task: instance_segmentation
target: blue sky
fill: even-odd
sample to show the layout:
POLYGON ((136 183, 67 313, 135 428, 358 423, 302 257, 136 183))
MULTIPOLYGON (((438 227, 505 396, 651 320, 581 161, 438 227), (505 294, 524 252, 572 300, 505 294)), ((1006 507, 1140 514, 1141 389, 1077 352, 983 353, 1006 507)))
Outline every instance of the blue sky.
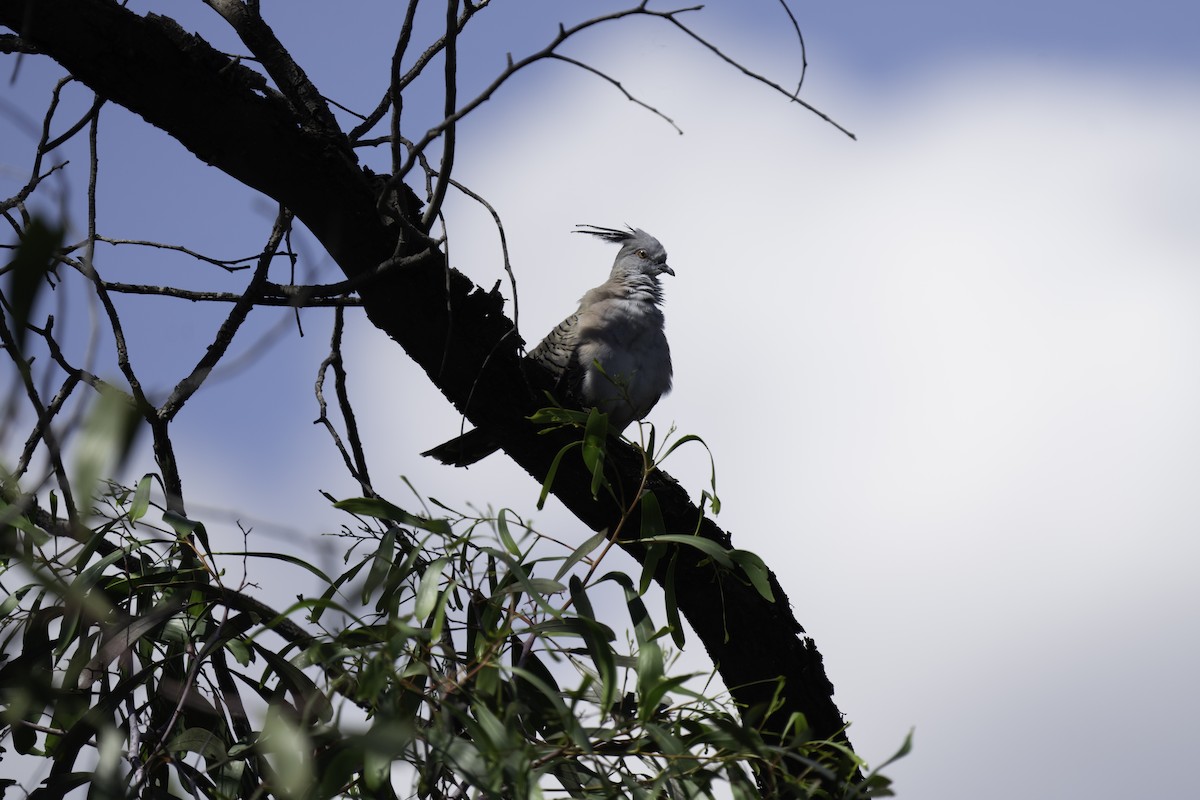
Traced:
MULTIPOLYGON (((663 240, 678 276, 667 285, 667 313, 678 383, 651 420, 704 436, 717 458, 723 526, 772 565, 822 651, 859 750, 878 762, 916 726, 916 751, 892 769, 901 798, 1105 798, 1179 795, 1178 780, 1200 745, 1196 584, 1200 408, 1200 155, 1200 9, 1184 3, 1011 3, 989 6, 869 2, 795 5, 810 50, 806 96, 860 136, 858 143, 734 74, 666 29, 642 22, 581 40, 575 49, 681 125, 682 137, 596 79, 559 64, 539 65, 507 87, 464 125, 457 177, 488 197, 504 216, 520 284, 522 332, 535 341, 607 272, 611 251, 568 232, 575 223, 638 224, 663 240)), ((260 355, 198 396, 177 423, 192 513, 223 523, 252 519, 261 546, 296 547, 336 565, 338 543, 317 536, 336 521, 315 491, 351 492, 315 419, 310 387, 327 342, 329 314, 307 313, 303 340, 271 310, 255 316, 240 349, 260 355)), ((165 239, 226 257, 261 248, 272 208, 127 114, 110 108, 102 120, 102 225, 112 236, 165 239)), ((457 429, 458 417, 388 340, 358 321, 350 324, 348 356, 377 485, 402 500, 401 474, 442 501, 532 509, 537 487, 500 456, 464 473, 424 463, 416 454, 457 429)), ((396 23, 392 4, 378 4, 369 25, 340 6, 263 3, 277 29, 326 93, 359 109, 377 101, 396 23)), ((216 322, 208 308, 131 299, 129 325, 152 382, 167 388, 199 356, 216 322)), ((788 86, 798 65, 786 19, 774 3, 721 3, 693 18, 761 70, 788 86)), ((485 81, 510 48, 518 58, 552 35, 562 3, 497 4, 472 47, 467 80, 485 81)), ((486 287, 501 276, 488 218, 469 202, 450 199, 451 260, 486 287)), ((108 275, 208 287, 218 277, 183 260, 129 255, 98 262, 108 275)), ((47 72, 31 60, 7 96, 39 116, 38 82, 47 72)), ((668 467, 697 494, 707 483, 707 457, 682 451, 668 467)), ((331 264, 310 242, 298 269, 316 282, 337 279, 331 264)), ((587 535, 568 515, 549 507, 537 522, 568 541, 587 535)), ((5 145, 2 167, 25 171, 24 149, 5 145)), ((197 3, 188 24, 215 29, 197 3)), ((68 195, 79 202, 84 178, 74 173, 68 195)), ((5 142, 28 143, 13 127, 0 127, 5 142)))

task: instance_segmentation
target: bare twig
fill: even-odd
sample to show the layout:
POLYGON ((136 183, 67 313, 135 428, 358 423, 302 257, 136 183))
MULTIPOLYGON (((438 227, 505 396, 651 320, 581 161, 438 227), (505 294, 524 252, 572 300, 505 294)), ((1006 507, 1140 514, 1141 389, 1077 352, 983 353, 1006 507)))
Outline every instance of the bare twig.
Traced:
POLYGON ((808 66, 806 46, 802 31, 798 22, 787 1, 788 0, 779 0, 779 2, 790 21, 797 37, 801 58, 801 70, 796 89, 792 96, 793 100, 797 99, 803 85, 806 75, 808 66))
MULTIPOLYGON (((66 359, 57 340, 53 334, 55 318, 50 316, 44 329, 33 328, 33 330, 45 339, 52 359, 68 375, 98 391, 102 390, 128 394, 100 378, 88 370, 72 366, 66 359)), ((130 402, 133 403, 133 398, 129 397, 130 402)))
MULTIPOLYGON (((444 36, 436 40, 415 60, 413 65, 401 79, 398 88, 401 92, 419 76, 423 73, 428 63, 440 53, 448 45, 448 37, 444 36)), ((464 2, 464 12, 458 21, 454 34, 456 36, 460 33, 473 15, 487 6, 487 2, 474 3, 464 2)))
MULTIPOLYGON (((63 88, 74 79, 68 76, 61 79, 57 82, 52 90, 49 104, 43 117, 41 134, 35 154, 34 163, 31 170, 31 178, 40 173, 43 156, 48 152, 47 145, 50 139, 50 128, 54 115, 61 100, 61 93, 63 88)), ((94 118, 94 114, 89 116, 94 118)))
MULTIPOLYGON (((639 15, 658 16, 660 12, 647 11, 644 1, 641 5, 592 18, 568 28, 560 26, 558 34, 546 47, 516 62, 509 58, 508 66, 477 96, 431 129, 409 149, 409 153, 403 164, 395 171, 392 181, 398 182, 410 171, 425 148, 448 128, 491 98, 498 89, 517 73, 526 67, 549 57, 566 41, 581 32, 600 24, 630 16, 639 15)), ((696 10, 698 7, 668 13, 680 13, 687 10, 696 10)), ((409 75, 414 74, 418 67, 414 66, 409 75)))
MULTIPOLYGON (((61 446, 51 424, 53 416, 59 406, 44 404, 33 380, 30 363, 20 351, 15 338, 8 325, 3 303, 0 303, 0 339, 17 369, 28 400, 37 417, 34 435, 45 444, 50 463, 64 500, 72 530, 78 530, 80 525, 75 504, 62 458, 61 446)), ((62 401, 70 391, 64 384, 62 401)))
MULTIPOLYGON (((444 90, 444 103, 443 112, 446 119, 453 116, 457 101, 457 58, 458 22, 457 18, 458 0, 447 0, 445 47, 444 90)), ((422 219, 421 229, 426 232, 430 230, 434 221, 440 213, 453 167, 456 143, 456 125, 450 123, 444 131, 441 163, 437 180, 422 219)))
POLYGON ((385 113, 387 108, 392 108, 389 135, 391 147, 392 170, 394 174, 401 166, 401 120, 403 108, 403 99, 401 71, 403 58, 410 43, 416 10, 419 0, 410 0, 391 60, 389 79, 389 89, 379 107, 352 133, 351 138, 355 139, 367 130, 385 113))
MULTIPOLYGON (((264 285, 262 293, 255 301, 255 305, 264 306, 306 308, 319 307, 354 307, 363 305, 360 297, 324 296, 320 293, 326 287, 268 284, 264 285)), ((110 292, 128 294, 162 296, 198 302, 237 302, 244 297, 243 293, 188 290, 176 287, 108 282, 104 284, 110 292)))
POLYGON ((323 425, 331 436, 348 470, 360 486, 365 496, 371 497, 375 496, 353 409, 346 386, 346 374, 341 348, 344 325, 344 311, 340 308, 336 310, 329 354, 320 365, 315 386, 315 394, 319 407, 319 416, 313 423, 323 425), (353 456, 347 449, 327 413, 328 406, 324 394, 325 375, 328 369, 334 370, 335 390, 353 456))
POLYGON ((548 57, 571 64, 598 76, 611 84, 616 88, 630 101, 649 111, 662 119, 672 126, 679 134, 683 135, 683 130, 671 119, 657 109, 638 99, 625 89, 621 83, 602 71, 585 63, 558 53, 552 53, 548 57))
MULTIPOLYGON (((56 164, 44 173, 32 177, 13 197, 0 201, 0 213, 4 213, 24 203, 41 182, 57 171, 66 166, 68 162, 63 161, 56 164)), ((0 268, 0 275, 5 272, 8 268, 0 268)))
POLYGON ((247 318, 261 292, 272 260, 292 219, 291 212, 281 208, 252 278, 243 294, 218 330, 212 343, 189 374, 178 383, 168 398, 157 411, 158 418, 164 421, 170 421, 200 386, 216 364, 224 355, 238 330, 247 318))
POLYGON ((182 253, 200 261, 220 267, 230 273, 249 269, 251 265, 242 263, 256 260, 261 258, 261 254, 231 259, 218 259, 210 257, 180 245, 145 240, 113 238, 99 235, 95 238, 99 241, 114 245, 132 245, 173 251, 182 253))
POLYGON ((857 139, 856 135, 832 119, 829 115, 806 102, 799 99, 796 93, 790 92, 775 82, 758 73, 752 71, 736 60, 727 55, 715 45, 689 28, 676 18, 676 12, 654 12, 646 11, 645 13, 665 19, 691 38, 747 77, 765 85, 789 98, 792 102, 796 103, 817 116, 853 140, 857 139))
POLYGON ((92 281, 96 294, 108 317, 113 334, 117 356, 118 368, 128 383, 137 404, 143 411, 152 407, 145 395, 140 382, 129 360, 128 349, 120 318, 95 267, 94 256, 94 246, 96 239, 96 189, 98 178, 98 156, 96 148, 96 141, 99 115, 94 115, 89 129, 90 161, 88 192, 88 231, 84 246, 84 255, 81 261, 75 263, 78 269, 92 281))
POLYGON ((154 451, 164 485, 168 508, 182 515, 186 515, 182 497, 182 486, 172 444, 167 431, 167 421, 159 418, 152 403, 148 400, 129 358, 127 345, 120 317, 95 267, 96 217, 96 191, 98 179, 98 162, 97 137, 99 114, 92 116, 89 132, 88 230, 84 256, 78 267, 94 286, 96 295, 105 311, 113 334, 117 355, 118 368, 129 385, 135 407, 150 427, 154 451))
POLYGON ((519 330, 519 307, 517 283, 510 259, 506 233, 501 219, 496 209, 480 195, 470 189, 458 181, 451 179, 449 183, 458 190, 483 206, 491 215, 498 232, 504 269, 509 278, 512 293, 513 315, 513 328, 519 330))
MULTIPOLYGON (((27 471, 39 442, 45 441, 45 435, 50 426, 52 420, 58 415, 66 401, 70 396, 80 381, 79 374, 69 374, 59 390, 43 410, 27 440, 16 465, 12 471, 12 480, 19 480, 27 471)), ((70 430, 70 426, 64 426, 65 430, 70 430)))
POLYGON ((73 137, 96 116, 104 102, 103 98, 97 96, 89 110, 75 123, 66 131, 54 139, 39 147, 39 156, 52 151, 73 137))

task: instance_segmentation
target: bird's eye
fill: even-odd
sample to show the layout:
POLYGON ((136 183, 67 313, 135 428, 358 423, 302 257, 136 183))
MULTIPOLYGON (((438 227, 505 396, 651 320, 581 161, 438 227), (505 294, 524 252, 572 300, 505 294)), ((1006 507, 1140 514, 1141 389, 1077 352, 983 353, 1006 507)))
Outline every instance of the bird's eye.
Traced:
POLYGON ((639 258, 646 259, 648 258, 648 252, 644 249, 639 249, 636 254, 639 258))

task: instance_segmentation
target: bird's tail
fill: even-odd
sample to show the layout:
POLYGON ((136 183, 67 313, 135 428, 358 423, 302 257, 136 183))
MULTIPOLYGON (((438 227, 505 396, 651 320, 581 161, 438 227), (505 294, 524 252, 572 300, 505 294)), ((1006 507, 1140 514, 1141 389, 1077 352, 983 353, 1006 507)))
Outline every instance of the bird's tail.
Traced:
POLYGON ((422 453, 422 456, 434 458, 444 464, 459 467, 470 466, 498 450, 499 446, 491 437, 479 429, 474 429, 422 453))

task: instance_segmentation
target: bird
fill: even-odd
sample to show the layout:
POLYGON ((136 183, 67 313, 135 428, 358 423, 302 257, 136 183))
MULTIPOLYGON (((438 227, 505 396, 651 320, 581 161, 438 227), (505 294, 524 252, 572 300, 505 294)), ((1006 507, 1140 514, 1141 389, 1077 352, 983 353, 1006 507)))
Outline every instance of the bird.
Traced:
MULTIPOLYGON (((634 421, 643 419, 671 388, 673 373, 669 347, 664 331, 663 290, 659 280, 662 275, 675 275, 660 241, 639 228, 618 229, 579 224, 575 230, 621 246, 607 280, 584 294, 576 311, 560 322, 525 358, 551 371, 558 389, 565 389, 566 399, 584 408, 594 408, 609 415, 609 429, 618 434, 634 421)), ((423 453, 451 466, 469 466, 496 451, 500 445, 485 432, 476 428, 423 453)))

